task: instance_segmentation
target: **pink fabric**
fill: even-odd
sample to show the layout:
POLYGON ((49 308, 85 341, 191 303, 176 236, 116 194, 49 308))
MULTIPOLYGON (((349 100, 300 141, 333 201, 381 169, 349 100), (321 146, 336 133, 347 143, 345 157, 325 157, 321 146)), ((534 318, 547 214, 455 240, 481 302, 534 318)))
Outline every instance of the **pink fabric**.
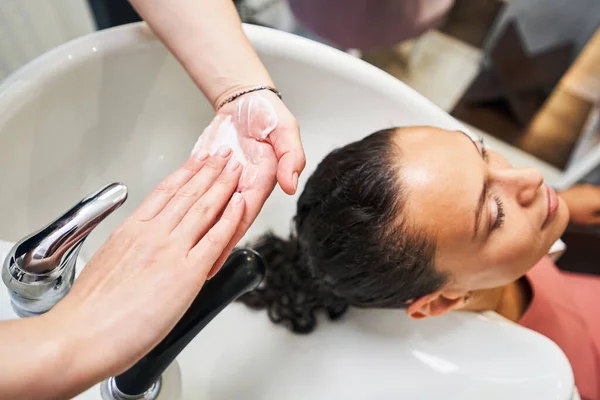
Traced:
POLYGON ((368 49, 383 46, 396 44, 404 40, 416 37, 438 25, 445 14, 453 4, 455 0, 288 0, 293 13, 300 23, 317 35, 333 44, 347 48, 368 49))
POLYGON ((573 274, 559 271, 549 258, 545 256, 526 276, 532 288, 533 297, 530 305, 520 320, 519 324, 542 334, 554 341, 565 353, 571 364, 574 372, 575 382, 583 400, 600 400, 600 278, 588 275, 573 274))

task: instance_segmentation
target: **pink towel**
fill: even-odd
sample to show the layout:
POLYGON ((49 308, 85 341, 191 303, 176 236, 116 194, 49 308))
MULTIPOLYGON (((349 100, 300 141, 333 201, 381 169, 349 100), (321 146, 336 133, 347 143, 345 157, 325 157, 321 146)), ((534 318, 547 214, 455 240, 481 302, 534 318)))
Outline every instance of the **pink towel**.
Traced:
POLYGON ((532 288, 532 300, 527 310, 519 321, 520 325, 536 331, 546 336, 555 342, 563 351, 572 365, 576 385, 583 400, 600 400, 600 322, 598 311, 600 300, 600 277, 576 274, 559 271, 548 257, 544 257, 526 276, 532 288))

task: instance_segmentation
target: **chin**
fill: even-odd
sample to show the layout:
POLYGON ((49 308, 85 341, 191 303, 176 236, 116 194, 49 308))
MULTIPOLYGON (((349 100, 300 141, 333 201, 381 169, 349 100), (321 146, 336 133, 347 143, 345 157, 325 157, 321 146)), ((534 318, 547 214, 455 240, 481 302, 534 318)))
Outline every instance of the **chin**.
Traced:
POLYGON ((549 233, 552 237, 550 246, 551 245, 560 238, 566 229, 569 222, 569 210, 565 202, 559 197, 559 205, 555 216, 549 227, 549 233))

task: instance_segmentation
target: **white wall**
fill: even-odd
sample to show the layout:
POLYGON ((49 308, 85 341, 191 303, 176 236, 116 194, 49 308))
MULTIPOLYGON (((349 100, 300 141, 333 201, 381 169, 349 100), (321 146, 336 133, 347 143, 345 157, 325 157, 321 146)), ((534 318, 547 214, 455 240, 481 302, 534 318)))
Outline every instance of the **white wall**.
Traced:
POLYGON ((528 49, 535 52, 557 45, 567 40, 573 42, 576 46, 576 51, 579 52, 595 31, 600 24, 600 0, 507 0, 505 11, 492 31, 486 45, 486 50, 493 43, 506 24, 511 19, 516 19, 528 49))
POLYGON ((0 81, 21 66, 43 53, 67 41, 95 30, 92 18, 85 0, 0 0, 0 81))

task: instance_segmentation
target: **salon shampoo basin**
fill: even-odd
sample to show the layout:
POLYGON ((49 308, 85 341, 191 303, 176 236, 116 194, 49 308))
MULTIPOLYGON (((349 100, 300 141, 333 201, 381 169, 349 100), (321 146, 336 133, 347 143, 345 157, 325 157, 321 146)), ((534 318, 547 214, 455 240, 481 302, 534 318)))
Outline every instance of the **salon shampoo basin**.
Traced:
MULTIPOLYGON (((80 252, 80 270, 110 233, 166 175, 178 167, 188 156, 199 135, 214 113, 186 72, 141 22, 95 33, 60 46, 28 64, 0 84, 0 240, 14 242, 46 225, 90 192, 111 182, 123 182, 129 189, 127 202, 102 222, 89 236, 80 252)), ((491 313, 452 313, 444 317, 415 321, 408 319, 402 310, 352 310, 338 322, 322 320, 314 334, 299 336, 271 323, 265 312, 252 311, 234 302, 209 323, 178 357, 180 396, 185 400, 392 399, 578 400, 570 365, 561 350, 548 339, 491 313)), ((380 129, 395 125, 434 125, 450 129, 466 129, 461 124, 398 80, 346 53, 285 33, 248 25, 247 33, 283 94, 283 98, 299 121, 308 162, 300 181, 300 190, 320 160, 331 150, 380 129)), ((269 230, 287 236, 297 197, 288 197, 277 187, 241 244, 269 230)), ((539 161, 490 138, 492 145, 518 166, 539 161)), ((15 318, 4 286, 0 284, 0 319, 15 318)), ((101 399, 98 385, 77 398, 101 399)))

